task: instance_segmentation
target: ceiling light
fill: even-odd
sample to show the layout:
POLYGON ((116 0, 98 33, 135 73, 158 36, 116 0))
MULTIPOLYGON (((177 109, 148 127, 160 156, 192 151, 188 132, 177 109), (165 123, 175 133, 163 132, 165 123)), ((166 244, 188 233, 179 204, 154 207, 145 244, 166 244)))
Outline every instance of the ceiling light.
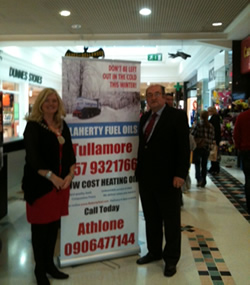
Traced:
POLYGON ((81 25, 79 24, 75 24, 71 26, 73 30, 74 29, 80 29, 81 27, 81 25))
POLYGON ((144 16, 150 15, 151 14, 151 10, 147 8, 144 8, 140 10, 139 13, 144 16))
POLYGON ((65 17, 70 15, 72 13, 70 11, 64 10, 62 11, 61 11, 58 13, 62 16, 66 16, 65 17))
POLYGON ((220 22, 216 22, 211 25, 215 26, 221 26, 223 24, 220 22))

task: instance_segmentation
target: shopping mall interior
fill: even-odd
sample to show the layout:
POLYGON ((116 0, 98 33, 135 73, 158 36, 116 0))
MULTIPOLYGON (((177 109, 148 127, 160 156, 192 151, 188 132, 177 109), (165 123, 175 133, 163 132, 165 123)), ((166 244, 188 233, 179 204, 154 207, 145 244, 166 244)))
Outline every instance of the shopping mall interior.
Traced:
MULTIPOLYGON (((201 110, 214 105, 221 115, 222 140, 221 151, 221 172, 217 175, 209 174, 206 188, 196 187, 194 164, 190 167, 191 189, 183 194, 183 205, 181 210, 182 224, 182 253, 175 277, 167 278, 163 276, 164 262, 159 261, 146 265, 137 265, 136 260, 147 252, 144 217, 139 198, 138 205, 138 241, 140 252, 131 255, 68 266, 62 269, 69 274, 70 278, 64 281, 50 279, 51 284, 74 285, 78 284, 147 285, 156 284, 191 285, 250 285, 250 230, 249 226, 250 216, 247 212, 244 191, 244 177, 238 155, 232 140, 233 124, 238 114, 245 109, 247 99, 250 95, 249 77, 250 67, 250 7, 249 0, 225 0, 219 1, 187 0, 139 0, 135 1, 125 0, 107 1, 91 0, 56 0, 50 1, 34 0, 1 0, 0 20, 0 92, 3 96, 3 126, 0 141, 0 227, 0 285, 22 285, 35 284, 34 269, 34 261, 31 244, 30 226, 27 221, 21 185, 25 155, 23 143, 23 133, 26 124, 24 117, 30 111, 39 92, 46 87, 53 87, 63 97, 62 78, 62 61, 67 51, 80 54, 88 60, 133 63, 140 65, 140 74, 138 90, 141 104, 137 114, 146 110, 145 91, 149 84, 159 83, 165 87, 166 93, 172 93, 174 97, 174 107, 186 110, 190 128, 201 110), (148 15, 142 15, 139 11, 143 8, 150 8, 148 15), (93 58, 93 54, 100 49, 104 51, 98 58, 93 58), (242 72, 242 56, 249 66, 242 72), (68 10, 70 15, 62 16, 58 13, 63 10, 68 10)), ((60 255, 60 241, 61 237, 59 232, 55 256, 55 263, 60 255)))
MULTIPOLYGON (((110 285, 151 285, 155 284, 192 285, 222 284, 227 285, 248 285, 250 276, 249 269, 250 264, 249 255, 249 228, 250 216, 246 211, 244 192, 244 174, 238 167, 222 167, 220 174, 214 177, 209 175, 205 189, 196 187, 195 173, 193 164, 190 170, 190 175, 192 183, 191 188, 183 197, 184 204, 181 210, 182 226, 182 255, 177 267, 177 274, 170 279, 163 276, 164 262, 160 261, 145 265, 137 265, 136 260, 147 253, 145 234, 145 223, 140 205, 138 214, 139 220, 139 244, 141 250, 139 254, 65 267, 61 269, 71 276, 66 281, 50 279, 51 284, 72 285, 86 284, 93 285, 99 284, 110 285)), ((30 285, 35 284, 33 254, 31 244, 30 226, 26 221, 25 205, 20 185, 24 155, 24 151, 17 151, 9 153, 8 202, 8 214, 0 220, 0 280, 2 285, 30 285)), ((55 263, 60 253, 60 235, 59 233, 55 255, 55 263)))

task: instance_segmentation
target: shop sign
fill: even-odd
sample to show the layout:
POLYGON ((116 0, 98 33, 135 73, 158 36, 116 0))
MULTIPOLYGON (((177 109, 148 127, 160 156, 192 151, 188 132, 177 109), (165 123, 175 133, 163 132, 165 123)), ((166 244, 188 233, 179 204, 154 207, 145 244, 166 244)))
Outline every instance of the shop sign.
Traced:
POLYGON ((209 70, 209 82, 215 80, 216 79, 215 72, 214 68, 213 68, 209 70))
POLYGON ((72 52, 71 50, 67 50, 65 54, 65 56, 78 57, 93 58, 97 58, 101 57, 104 58, 105 56, 104 50, 101 48, 96 51, 92 52, 87 52, 88 48, 89 47, 84 47, 84 52, 80 53, 76 52, 72 52))
POLYGON ((162 61, 162 53, 158 53, 156 54, 148 54, 148 61, 162 61))
POLYGON ((250 72, 250 36, 241 42, 241 73, 244 74, 250 72))
POLYGON ((237 167, 237 156, 229 155, 221 155, 221 160, 220 162, 221 166, 230 167, 230 168, 233 167, 233 168, 237 167))
POLYGON ((42 76, 37 75, 32 73, 26 72, 28 71, 21 70, 14 68, 10 67, 9 72, 9 76, 12 77, 27 81, 34 83, 42 84, 42 76))

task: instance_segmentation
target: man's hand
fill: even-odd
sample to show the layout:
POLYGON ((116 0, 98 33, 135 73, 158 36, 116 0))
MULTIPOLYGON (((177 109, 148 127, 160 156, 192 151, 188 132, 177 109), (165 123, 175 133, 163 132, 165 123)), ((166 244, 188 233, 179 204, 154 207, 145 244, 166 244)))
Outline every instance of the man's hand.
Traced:
POLYGON ((175 188, 179 188, 182 187, 183 183, 184 185, 185 180, 179 177, 174 177, 173 181, 173 185, 175 188))

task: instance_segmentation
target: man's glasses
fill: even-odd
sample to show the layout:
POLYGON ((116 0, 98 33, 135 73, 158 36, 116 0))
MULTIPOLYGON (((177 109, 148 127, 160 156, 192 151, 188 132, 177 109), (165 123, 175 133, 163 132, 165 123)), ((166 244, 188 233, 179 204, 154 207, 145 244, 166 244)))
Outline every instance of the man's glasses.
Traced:
POLYGON ((163 94, 160 92, 157 92, 153 93, 149 93, 145 96, 150 99, 154 97, 153 96, 157 97, 157 98, 163 94))

